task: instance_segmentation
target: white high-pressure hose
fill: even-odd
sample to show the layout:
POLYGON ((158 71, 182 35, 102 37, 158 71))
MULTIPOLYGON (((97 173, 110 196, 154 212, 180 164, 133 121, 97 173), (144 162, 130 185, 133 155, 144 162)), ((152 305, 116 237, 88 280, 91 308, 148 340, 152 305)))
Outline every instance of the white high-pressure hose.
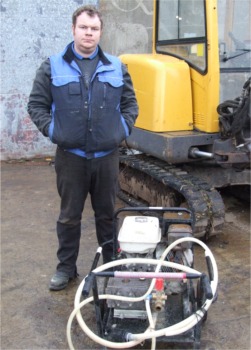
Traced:
MULTIPOLYGON (((152 333, 155 329, 155 327, 157 320, 157 316, 156 312, 155 315, 152 314, 150 306, 150 296, 148 296, 145 301, 146 310, 149 322, 149 329, 152 333)), ((151 337, 151 350, 155 350, 156 346, 156 337, 151 337)))
MULTIPOLYGON (((132 347, 140 343, 146 339, 152 338, 153 340, 161 336, 171 336, 183 333, 196 325, 204 316, 204 312, 208 310, 213 300, 213 297, 211 300, 207 299, 201 309, 197 310, 195 313, 184 320, 176 324, 160 330, 154 330, 153 332, 151 325, 153 325, 151 317, 148 315, 150 326, 144 333, 136 334, 129 334, 128 341, 120 343, 111 342, 101 338, 91 331, 84 321, 81 314, 80 309, 85 305, 93 301, 93 296, 86 299, 80 303, 83 287, 85 282, 85 278, 79 286, 75 297, 74 308, 69 318, 67 325, 67 338, 70 349, 74 350, 71 338, 71 325, 75 315, 79 324, 83 331, 93 340, 103 346, 112 348, 123 349, 132 347)), ((157 273, 162 266, 166 266, 190 273, 200 274, 201 273, 187 266, 182 265, 170 262, 164 260, 171 249, 181 243, 189 241, 195 242, 204 248, 206 257, 210 257, 213 270, 213 280, 211 281, 211 285, 213 296, 215 296, 218 282, 218 271, 215 259, 209 248, 204 243, 197 239, 186 237, 177 240, 167 247, 159 260, 138 258, 117 260, 101 266, 92 271, 94 274, 116 266, 134 263, 149 263, 147 264, 157 265, 156 270, 157 273)), ((99 295, 99 299, 110 299, 124 301, 135 302, 145 300, 151 292, 154 286, 155 280, 154 278, 147 292, 142 297, 133 298, 111 295, 99 295)))
MULTIPOLYGON (((67 324, 67 338, 70 350, 74 350, 71 338, 71 324, 75 316, 77 319, 80 326, 85 333, 94 341, 104 346, 112 348, 122 349, 129 348, 138 344, 142 342, 142 339, 127 342, 117 343, 106 340, 98 336, 88 328, 81 315, 80 310, 83 306, 93 301, 93 296, 86 299, 80 303, 83 287, 85 283, 85 278, 79 286, 76 294, 74 304, 75 308, 71 314, 67 324)), ((123 259, 108 263, 97 268, 93 271, 94 273, 101 272, 109 268, 126 264, 141 263, 141 264, 146 263, 154 265, 169 267, 180 270, 185 272, 190 273, 200 274, 201 273, 191 268, 190 267, 167 261, 162 261, 160 264, 160 261, 155 259, 133 258, 129 259, 123 259)), ((145 300, 152 291, 151 285, 148 290, 145 294, 140 297, 130 297, 110 295, 99 295, 99 300, 106 299, 117 300, 131 302, 137 302, 145 300)), ((152 334, 153 338, 155 336, 152 334)))

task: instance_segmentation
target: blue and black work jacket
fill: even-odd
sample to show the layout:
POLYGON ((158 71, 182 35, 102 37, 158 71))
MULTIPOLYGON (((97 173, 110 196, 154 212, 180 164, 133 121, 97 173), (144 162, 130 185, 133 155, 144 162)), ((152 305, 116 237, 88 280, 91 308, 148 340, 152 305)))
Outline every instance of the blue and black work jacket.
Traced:
POLYGON ((71 42, 62 53, 52 56, 42 64, 37 73, 30 96, 28 104, 28 111, 31 118, 41 132, 61 148, 69 150, 81 150, 88 159, 94 157, 99 153, 114 150, 130 133, 138 114, 138 107, 130 76, 125 67, 117 57, 106 54, 99 48, 98 52, 99 58, 95 73, 93 75, 88 89, 86 86, 81 71, 74 59, 74 55, 71 42))

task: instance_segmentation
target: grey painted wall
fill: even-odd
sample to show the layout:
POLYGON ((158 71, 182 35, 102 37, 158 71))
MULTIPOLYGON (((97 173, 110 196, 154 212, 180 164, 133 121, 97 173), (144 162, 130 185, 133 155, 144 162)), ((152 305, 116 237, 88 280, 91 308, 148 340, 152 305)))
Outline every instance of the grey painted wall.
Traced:
POLYGON ((119 55, 123 53, 150 52, 152 35, 152 0, 45 0, 2 0, 0 4, 1 24, 1 88, 0 94, 1 116, 1 160, 38 157, 54 155, 55 147, 49 140, 41 135, 31 121, 26 110, 28 98, 36 70, 44 59, 53 54, 62 50, 72 40, 71 27, 71 16, 75 9, 84 4, 95 4, 99 6, 103 13, 105 25, 101 45, 104 50, 115 55, 119 55))

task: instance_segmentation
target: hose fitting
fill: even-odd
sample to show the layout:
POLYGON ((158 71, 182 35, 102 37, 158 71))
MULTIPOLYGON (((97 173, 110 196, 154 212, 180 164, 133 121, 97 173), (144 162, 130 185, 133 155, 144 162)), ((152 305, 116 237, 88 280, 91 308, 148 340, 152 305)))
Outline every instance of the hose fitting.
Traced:
POLYGON ((165 302, 167 299, 167 297, 164 292, 164 280, 161 278, 157 278, 155 284, 155 290, 156 290, 153 294, 152 292, 152 297, 154 301, 155 312, 156 311, 162 311, 165 304, 165 302))

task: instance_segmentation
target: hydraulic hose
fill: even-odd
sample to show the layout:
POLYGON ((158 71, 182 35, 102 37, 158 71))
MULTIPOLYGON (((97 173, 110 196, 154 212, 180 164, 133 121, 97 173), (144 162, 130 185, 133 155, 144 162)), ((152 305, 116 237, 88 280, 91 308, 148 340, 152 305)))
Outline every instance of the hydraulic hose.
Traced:
MULTIPOLYGON (((134 298, 111 295, 99 295, 99 299, 109 299, 133 302, 145 300, 148 317, 150 326, 146 330, 144 333, 137 334, 127 333, 127 342, 112 342, 104 339, 96 335, 85 323, 81 314, 80 309, 87 304, 93 301, 93 297, 89 297, 81 302, 80 301, 85 280, 85 277, 79 286, 75 296, 74 305, 74 309, 71 314, 68 321, 66 330, 68 343, 71 350, 74 350, 73 344, 71 338, 71 325, 74 317, 76 317, 81 328, 91 339, 102 346, 118 349, 124 349, 132 347, 142 342, 147 339, 152 339, 152 350, 155 350, 156 338, 162 336, 174 336, 185 332, 194 327, 203 317, 205 313, 209 308, 212 303, 214 298, 206 299, 202 307, 193 314, 179 323, 159 330, 155 330, 154 323, 150 308, 149 294, 150 295, 155 283, 155 279, 154 277, 146 293, 140 297, 134 298)), ((173 268, 190 273, 200 274, 201 273, 189 267, 163 260, 175 246, 184 242, 192 241, 204 248, 206 259, 210 259, 213 272, 212 274, 213 278, 210 282, 213 296, 216 295, 218 280, 218 271, 215 259, 211 251, 204 243, 197 239, 192 237, 186 237, 177 240, 167 247, 159 260, 138 258, 124 259, 111 262, 101 266, 92 271, 94 273, 100 272, 113 267, 123 265, 134 263, 146 263, 154 265, 157 265, 155 271, 158 272, 162 266, 172 267, 173 268)))

